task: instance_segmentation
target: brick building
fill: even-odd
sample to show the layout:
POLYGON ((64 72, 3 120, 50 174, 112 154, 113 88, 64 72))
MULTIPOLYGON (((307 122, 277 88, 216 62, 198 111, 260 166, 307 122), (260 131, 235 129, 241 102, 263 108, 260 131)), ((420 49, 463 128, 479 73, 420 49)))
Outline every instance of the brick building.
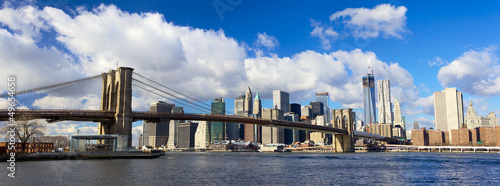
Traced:
POLYGON ((455 129, 451 130, 451 132, 436 130, 428 130, 422 129, 412 130, 412 141, 413 145, 422 146, 444 146, 448 145, 459 146, 473 146, 477 145, 492 146, 500 146, 500 126, 496 126, 494 127, 482 127, 471 129, 464 128, 460 129, 455 129), (453 138, 450 145, 449 137, 450 133, 453 138))
MULTIPOLYGON (((27 143, 25 148, 24 152, 30 153, 41 152, 51 152, 53 149, 54 151, 54 145, 53 143, 43 142, 36 142, 34 143, 30 142, 32 143, 27 143)), ((8 150, 9 143, 7 142, 0 142, 0 154, 7 154, 8 150)), ((21 144, 20 142, 16 142, 15 145, 15 152, 21 152, 22 150, 21 144)))

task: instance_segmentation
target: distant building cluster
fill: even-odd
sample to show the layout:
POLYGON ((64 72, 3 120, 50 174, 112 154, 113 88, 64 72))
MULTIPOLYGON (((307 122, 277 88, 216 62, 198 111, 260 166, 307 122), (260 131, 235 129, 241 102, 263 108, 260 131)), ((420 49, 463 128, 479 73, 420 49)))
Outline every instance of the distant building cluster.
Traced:
POLYGON ((448 145, 457 146, 473 146, 477 145, 496 146, 500 146, 500 127, 498 124, 498 120, 494 112, 490 112, 486 117, 477 116, 471 98, 469 101, 469 106, 467 110, 466 116, 464 116, 463 99, 463 94, 455 88, 444 88, 446 89, 439 92, 434 92, 433 96, 434 102, 435 126, 435 131, 431 128, 427 130, 425 129, 419 129, 419 126, 417 122, 414 123, 414 130, 411 131, 412 144, 420 146, 444 146, 448 145))
MULTIPOLYGON (((250 86, 245 93, 234 98, 234 114, 238 116, 288 121, 301 122, 305 125, 317 125, 345 129, 349 126, 346 122, 351 122, 357 131, 367 132, 404 141, 411 139, 414 145, 472 145, 476 144, 493 145, 500 145, 500 129, 496 115, 492 112, 485 117, 477 116, 471 100, 465 117, 463 110, 463 95, 455 88, 449 88, 433 94, 436 126, 434 130, 421 129, 417 121, 407 130, 405 117, 402 113, 399 99, 391 100, 390 80, 379 80, 375 83, 373 71, 370 67, 366 77, 362 77, 364 110, 363 119, 357 117, 351 109, 337 109, 333 110, 329 108, 329 92, 316 92, 314 101, 304 106, 297 103, 290 103, 290 94, 281 90, 274 90, 272 95, 273 101, 273 108, 263 108, 258 90, 254 98, 250 86)), ((292 129, 288 129, 248 124, 204 121, 200 122, 172 120, 164 120, 152 122, 143 122, 143 132, 139 140, 139 146, 166 147, 173 149, 195 148, 202 149, 213 147, 218 148, 230 142, 238 143, 242 142, 269 145, 278 144, 315 143, 319 145, 327 145, 337 143, 335 137, 329 134, 292 129)), ((167 113, 184 113, 183 108, 165 102, 159 101, 150 105, 150 112, 167 113)), ((226 101, 222 98, 215 98, 211 105, 211 115, 226 115, 226 101)))
POLYGON ((396 138, 403 140, 405 140, 407 135, 406 132, 405 118, 402 114, 400 107, 400 104, 397 97, 393 104, 391 100, 390 80, 377 80, 376 86, 377 88, 377 92, 375 92, 375 81, 373 69, 369 68, 366 76, 362 78, 363 84, 364 115, 364 121, 361 121, 357 129, 359 131, 367 132, 387 137, 396 138), (376 104, 375 95, 377 95, 378 101, 378 121, 377 119, 375 102, 376 104))

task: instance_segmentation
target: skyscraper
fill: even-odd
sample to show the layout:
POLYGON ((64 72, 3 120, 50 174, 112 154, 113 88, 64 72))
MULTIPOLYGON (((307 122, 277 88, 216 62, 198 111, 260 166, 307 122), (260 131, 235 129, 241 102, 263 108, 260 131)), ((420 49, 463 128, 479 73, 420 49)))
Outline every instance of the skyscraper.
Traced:
MULTIPOLYGON (((250 124, 243 124, 243 133, 242 137, 240 134, 240 138, 244 139, 244 141, 256 141, 255 138, 256 125, 250 124)), ((245 95, 244 106, 244 111, 247 117, 252 117, 253 109, 253 104, 252 93, 250 87, 248 87, 245 95)))
POLYGON ((443 131, 450 131, 449 135, 450 139, 450 142, 452 142, 452 134, 451 130, 456 129, 460 129, 462 124, 464 123, 463 98, 462 93, 458 92, 456 88, 447 88, 439 92, 434 92, 433 96, 434 100, 434 110, 435 114, 436 130, 439 129, 443 131))
MULTIPOLYGON (((167 145, 167 142, 169 134, 169 120, 162 120, 154 122, 143 122, 143 140, 142 145, 149 145, 155 147, 159 147, 167 145)), ((150 104, 150 112, 157 113, 170 113, 175 105, 167 103, 162 101, 158 101, 158 102, 150 104)))
MULTIPOLYGON (((284 130, 283 128, 273 127, 262 126, 262 144, 284 143, 284 130)), ((263 109, 262 114, 262 118, 265 119, 279 120, 283 120, 284 116, 283 111, 282 111, 278 109, 263 109)))
POLYGON ((245 95, 244 106, 244 111, 247 111, 249 116, 250 115, 253 113, 253 109, 252 105, 253 107, 252 101, 253 101, 252 97, 252 93, 250 87, 248 87, 245 95))
MULTIPOLYGON (((262 116, 262 106, 261 99, 260 99, 258 91, 257 91, 255 99, 254 98, 253 113, 254 117, 259 118, 263 117, 262 116)), ((257 125, 254 125, 253 129, 254 127, 253 141, 257 143, 262 143, 262 127, 257 125)))
POLYGON ((379 123, 384 124, 393 124, 393 116, 391 103, 390 90, 390 81, 388 80, 378 80, 377 83, 378 102, 379 110, 378 114, 379 119, 379 123))
POLYGON ((324 115, 324 110, 323 110, 324 108, 323 103, 318 101, 313 101, 315 102, 310 102, 310 104, 312 108, 311 111, 312 109, 312 115, 311 120, 315 119, 316 117, 320 115, 324 115))
POLYGON ((257 90, 256 96, 254 100, 253 107, 253 114, 257 116, 257 118, 261 118, 262 110, 262 106, 261 99, 260 99, 258 91, 257 90))
MULTIPOLYGON (((211 142, 213 140, 217 141, 224 140, 224 139, 226 135, 225 133, 226 129, 226 123, 224 122, 217 122, 213 121, 215 122, 211 122, 210 138, 211 142)), ((214 115, 225 115, 225 104, 224 99, 220 98, 216 98, 211 104, 211 114, 214 115)))
MULTIPOLYGON (((177 147, 178 145, 178 135, 179 137, 178 129, 179 123, 183 123, 185 121, 183 120, 170 120, 169 125, 169 132, 168 143, 168 147, 169 149, 173 149, 177 147)), ((184 113, 183 108, 184 107, 173 107, 171 113, 175 114, 178 113, 184 113)))
POLYGON ((376 117, 375 96, 375 91, 374 89, 375 85, 373 73, 373 71, 369 66, 369 71, 366 76, 362 78, 363 82, 363 86, 364 106, 364 121, 365 125, 371 125, 375 123, 376 121, 376 117))
POLYGON ((331 118, 331 112, 329 106, 329 96, 328 92, 316 92, 315 95, 315 101, 317 101, 323 103, 323 115, 325 116, 325 120, 327 123, 330 122, 331 118))
POLYGON ((285 113, 290 112, 289 105, 289 93, 281 91, 282 90, 274 90, 273 93, 273 108, 276 109, 282 110, 284 114, 285 113))
POLYGON ((414 121, 413 129, 418 130, 419 128, 419 126, 418 121, 414 121))
POLYGON ((393 126, 399 125, 401 126, 403 125, 402 120, 403 120, 402 115, 400 108, 400 104, 397 98, 396 99, 394 103, 394 124, 393 126))

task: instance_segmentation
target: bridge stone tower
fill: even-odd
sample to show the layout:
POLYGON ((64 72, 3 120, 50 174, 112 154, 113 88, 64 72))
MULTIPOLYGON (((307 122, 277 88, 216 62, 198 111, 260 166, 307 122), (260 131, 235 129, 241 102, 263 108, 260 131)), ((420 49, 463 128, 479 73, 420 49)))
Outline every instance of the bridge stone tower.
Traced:
POLYGON ((354 146, 354 139, 355 119, 356 117, 354 112, 352 112, 352 109, 333 109, 332 112, 333 118, 334 128, 338 128, 347 130, 349 134, 339 134, 335 135, 334 134, 332 146, 333 144, 333 152, 353 152, 355 151, 354 146))
POLYGON ((103 82, 101 100, 101 110, 106 111, 115 111, 115 120, 110 122, 100 122, 98 128, 100 135, 109 134, 119 134, 128 136, 128 146, 130 147, 132 143, 132 125, 133 119, 131 115, 132 113, 132 79, 133 69, 128 67, 120 67, 116 70, 111 70, 107 73, 102 73, 103 82))

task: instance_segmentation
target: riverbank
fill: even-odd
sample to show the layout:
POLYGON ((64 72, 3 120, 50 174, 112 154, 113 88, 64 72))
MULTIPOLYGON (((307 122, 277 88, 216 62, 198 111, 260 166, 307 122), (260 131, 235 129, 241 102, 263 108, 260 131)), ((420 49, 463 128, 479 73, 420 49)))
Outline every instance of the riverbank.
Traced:
MULTIPOLYGON (((147 159, 156 158, 161 156, 165 154, 163 151, 153 152, 129 151, 123 151, 119 152, 89 152, 73 153, 75 152, 69 153, 39 153, 21 154, 15 156, 15 161, 29 161, 50 160, 74 160, 97 159, 147 159)), ((0 157, 0 162, 6 162, 9 157, 7 156, 0 157)))

